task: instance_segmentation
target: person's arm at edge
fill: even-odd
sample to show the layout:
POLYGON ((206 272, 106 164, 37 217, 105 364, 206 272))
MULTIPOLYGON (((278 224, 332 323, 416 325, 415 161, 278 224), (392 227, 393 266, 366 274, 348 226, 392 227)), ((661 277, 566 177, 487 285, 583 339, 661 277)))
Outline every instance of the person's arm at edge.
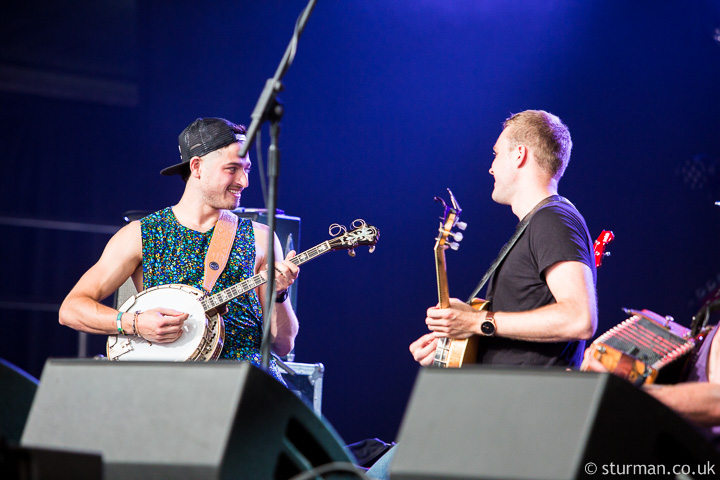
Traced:
POLYGON ((674 385, 649 385, 642 387, 646 392, 687 419, 699 425, 706 426, 720 425, 720 384, 708 382, 690 382, 674 385))

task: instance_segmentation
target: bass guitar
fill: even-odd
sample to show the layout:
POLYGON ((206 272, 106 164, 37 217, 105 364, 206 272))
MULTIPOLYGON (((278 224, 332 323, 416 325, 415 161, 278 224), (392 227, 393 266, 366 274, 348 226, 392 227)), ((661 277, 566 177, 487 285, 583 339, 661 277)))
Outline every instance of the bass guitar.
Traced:
MULTIPOLYGON (((445 249, 457 250, 463 237, 461 232, 453 232, 452 229, 456 227, 460 230, 465 230, 467 224, 459 221, 461 210, 452 192, 448 189, 451 205, 447 204, 443 199, 435 196, 435 201, 442 203, 444 210, 434 248, 439 308, 446 308, 450 307, 450 300, 445 257, 445 249)), ((444 368, 458 368, 468 363, 476 362, 478 336, 473 336, 465 339, 439 338, 433 361, 433 366, 444 368)), ((483 310, 487 304, 486 300, 474 299, 469 305, 478 310, 483 310)))
MULTIPOLYGON (((266 273, 262 272, 212 295, 206 295, 201 289, 179 284, 171 284, 153 287, 132 296, 118 309, 122 312, 138 312, 160 307, 169 307, 189 314, 180 337, 176 341, 169 343, 153 343, 135 335, 110 335, 107 340, 107 358, 112 361, 128 360, 139 361, 207 361, 219 358, 223 346, 225 334, 224 321, 220 314, 228 302, 247 292, 267 282, 266 273)), ((354 249, 359 246, 369 246, 372 253, 379 238, 379 230, 359 219, 352 223, 353 229, 349 231, 343 226, 334 223, 330 228, 330 234, 334 237, 290 259, 295 265, 300 265, 325 253, 337 250, 347 250, 351 256, 355 255, 354 249)))
MULTIPOLYGON (((445 209, 435 246, 436 273, 437 279, 439 304, 441 308, 446 308, 450 305, 444 252, 448 247, 456 251, 459 246, 458 242, 462 239, 462 234, 451 232, 456 225, 461 231, 465 229, 466 225, 458 220, 461 210, 450 189, 451 206, 437 196, 435 200, 442 203, 445 209), (448 238, 452 236, 455 242, 448 242, 448 238)), ((440 338, 434 355, 433 366, 444 368, 459 368, 466 364, 476 362, 479 337, 475 335, 465 339, 440 338)), ((608 244, 614 240, 614 234, 610 231, 603 230, 593 245, 593 250, 596 267, 600 267, 603 258, 611 254, 605 251, 608 244)), ((487 309, 488 302, 482 299, 474 298, 469 304, 478 311, 487 309)))

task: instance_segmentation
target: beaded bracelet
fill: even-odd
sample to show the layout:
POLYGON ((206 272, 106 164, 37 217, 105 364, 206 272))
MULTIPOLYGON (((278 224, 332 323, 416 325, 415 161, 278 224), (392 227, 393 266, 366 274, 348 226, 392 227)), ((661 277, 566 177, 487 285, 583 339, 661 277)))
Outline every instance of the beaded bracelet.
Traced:
POLYGON ((117 330, 119 334, 124 335, 126 334, 122 327, 122 316, 124 312, 118 312, 117 319, 116 317, 116 322, 117 330))
POLYGON ((140 312, 139 311, 135 311, 137 312, 134 312, 133 323, 133 333, 138 336, 140 336, 139 332, 138 334, 137 324, 136 324, 138 316, 139 316, 140 312))
POLYGON ((142 312, 137 310, 134 314, 133 323, 133 328, 135 335, 136 335, 140 338, 148 342, 149 345, 153 345, 151 344, 153 343, 143 337, 139 332, 137 326, 137 320, 139 316, 142 312))

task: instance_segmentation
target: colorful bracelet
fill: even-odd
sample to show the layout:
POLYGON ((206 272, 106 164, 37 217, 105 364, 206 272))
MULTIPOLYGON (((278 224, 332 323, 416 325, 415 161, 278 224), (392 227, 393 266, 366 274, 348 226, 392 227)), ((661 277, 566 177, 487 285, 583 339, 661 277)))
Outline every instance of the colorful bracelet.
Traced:
POLYGON ((137 320, 139 316, 142 312, 141 311, 137 311, 135 312, 134 313, 133 324, 133 328, 134 334, 140 338, 141 339, 147 341, 150 346, 153 343, 143 337, 138 330, 137 324, 137 320))
POLYGON ((122 316, 124 312, 118 312, 117 319, 116 317, 116 322, 118 334, 124 335, 126 334, 122 327, 122 316))
POLYGON ((136 335, 141 337, 142 338, 138 332, 137 325, 137 319, 140 313, 141 312, 137 311, 134 313, 133 322, 133 333, 136 335))

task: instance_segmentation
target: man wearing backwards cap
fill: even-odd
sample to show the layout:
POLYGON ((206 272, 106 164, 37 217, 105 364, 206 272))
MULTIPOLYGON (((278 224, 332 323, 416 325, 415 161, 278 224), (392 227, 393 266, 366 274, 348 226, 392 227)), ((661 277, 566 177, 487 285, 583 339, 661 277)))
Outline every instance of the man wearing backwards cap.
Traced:
MULTIPOLYGON (((219 118, 204 118, 193 121, 179 136, 181 162, 161 170, 162 175, 181 175, 186 184, 184 192, 178 203, 125 226, 111 238, 98 262, 86 272, 64 300, 59 313, 59 323, 87 333, 116 334, 121 329, 128 334, 137 334, 151 342, 166 343, 178 340, 188 314, 168 308, 155 308, 142 312, 136 318, 132 312, 123 314, 99 302, 114 292, 131 276, 138 291, 159 285, 180 283, 199 288, 203 285, 205 255, 221 210, 232 210, 239 206, 242 191, 247 188, 251 163, 249 156, 239 158, 239 151, 245 140, 245 127, 219 118)), ((226 336, 221 358, 247 360, 259 366, 262 331, 262 307, 260 299, 265 299, 265 284, 227 303, 228 311, 224 316, 226 336)), ((245 219, 240 219, 227 265, 213 286, 213 294, 267 269, 268 227, 245 219)), ((298 321, 287 298, 287 290, 297 277, 300 269, 288 260, 296 254, 292 250, 284 261, 276 262, 277 302, 270 325, 271 348, 281 357, 292 351, 298 328, 298 321)), ((276 258, 283 258, 279 240, 276 236, 274 240, 276 258)), ((276 365, 271 361, 272 373, 280 379, 276 365)))

